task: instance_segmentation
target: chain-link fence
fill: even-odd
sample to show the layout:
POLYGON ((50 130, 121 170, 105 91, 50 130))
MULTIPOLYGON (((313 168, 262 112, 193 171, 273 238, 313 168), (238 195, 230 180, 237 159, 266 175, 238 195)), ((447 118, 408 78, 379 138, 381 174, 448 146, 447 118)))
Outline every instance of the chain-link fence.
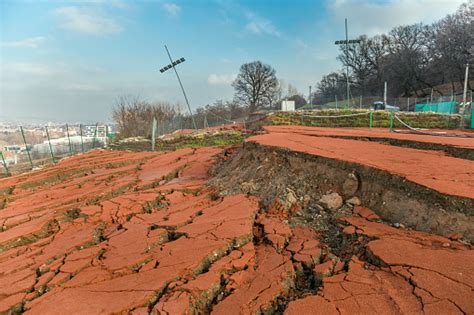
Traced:
MULTIPOLYGON (((307 104, 303 106, 297 106, 297 109, 307 110, 334 109, 369 109, 373 107, 373 103, 384 101, 383 95, 351 95, 349 102, 346 95, 336 95, 332 96, 318 96, 313 98, 311 104, 307 104)), ((463 93, 457 93, 443 96, 438 95, 417 97, 387 97, 387 104, 394 106, 399 107, 401 111, 416 111, 416 104, 434 104, 448 102, 453 102, 458 104, 464 102, 464 98, 463 93)), ((466 103, 472 103, 472 91, 468 91, 466 97, 466 103)))
POLYGON ((274 112, 266 118, 265 124, 276 125, 298 125, 315 127, 336 128, 390 128, 391 131, 395 128, 407 129, 423 129, 427 130, 440 129, 466 129, 468 132, 472 124, 471 119, 471 115, 466 113, 466 115, 437 113, 431 112, 414 112, 356 109, 343 109, 341 110, 329 109, 323 110, 302 110, 289 112, 279 111, 274 112))
MULTIPOLYGON (((167 119, 163 119, 157 120, 157 135, 162 135, 172 133, 179 130, 185 130, 194 129, 193 118, 198 129, 203 129, 222 126, 232 124, 241 124, 245 122, 245 117, 226 117, 207 111, 206 114, 202 114, 194 115, 193 117, 189 116, 184 116, 182 115, 167 119)), ((144 137, 151 138, 151 126, 150 129, 150 134, 143 135, 144 137)))
POLYGON ((70 125, 67 124, 59 126, 29 127, 20 126, 12 137, 14 143, 6 145, 0 148, 1 157, 0 162, 3 167, 5 176, 37 168, 47 164, 56 163, 59 159, 77 154, 86 152, 96 148, 101 148, 106 146, 109 138, 109 130, 108 126, 99 124, 89 125, 70 125))

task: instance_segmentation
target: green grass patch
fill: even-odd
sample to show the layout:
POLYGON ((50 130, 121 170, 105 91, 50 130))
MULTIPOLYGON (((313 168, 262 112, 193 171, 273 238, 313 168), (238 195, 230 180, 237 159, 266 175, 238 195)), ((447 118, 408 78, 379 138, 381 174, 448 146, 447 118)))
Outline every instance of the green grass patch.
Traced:
MULTIPOLYGON (((335 128, 339 127, 368 128, 370 125, 370 111, 365 110, 345 109, 339 110, 322 110, 294 112, 277 112, 267 116, 268 124, 275 125, 299 125, 321 127, 331 127, 335 128), (362 115, 346 117, 334 117, 332 116, 351 115, 354 114, 362 114, 362 115), (323 117, 313 117, 315 116, 325 116, 323 117)), ((397 112, 396 115, 405 123, 414 128, 439 129, 458 129, 461 117, 458 115, 450 115, 434 113, 427 113, 421 112, 417 113, 409 112, 397 112)), ((390 128, 390 112, 382 111, 372 111, 372 128, 390 128)), ((406 128, 393 116, 393 128, 406 128)))
POLYGON ((239 132, 235 132, 231 133, 206 134, 195 136, 183 136, 170 140, 158 140, 157 142, 156 149, 162 151, 169 151, 186 148, 193 148, 211 146, 223 146, 237 144, 243 142, 244 138, 243 134, 239 132))

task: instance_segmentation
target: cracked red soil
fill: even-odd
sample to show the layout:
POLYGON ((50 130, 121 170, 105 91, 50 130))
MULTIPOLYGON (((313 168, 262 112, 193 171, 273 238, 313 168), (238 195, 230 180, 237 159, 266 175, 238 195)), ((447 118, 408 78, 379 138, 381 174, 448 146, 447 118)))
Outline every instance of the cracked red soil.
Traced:
MULTIPOLYGON (((226 314, 282 313, 294 314, 365 313, 474 314, 474 308, 474 252, 470 246, 444 237, 385 225, 369 209, 355 208, 351 216, 340 218, 336 226, 344 236, 344 241, 357 249, 349 259, 336 256, 315 231, 308 227, 290 225, 282 213, 262 210, 257 197, 241 194, 219 197, 206 184, 215 155, 223 150, 215 148, 177 150, 167 153, 143 153, 96 151, 64 160, 57 165, 43 170, 0 180, 0 190, 6 203, 0 214, 0 313, 59 314, 145 313, 160 314, 205 313, 226 314)), ((252 140, 273 145, 266 137, 261 136, 252 140)))
POLYGON ((447 131, 443 130, 436 131, 440 136, 434 136, 411 133, 404 133, 390 132, 390 130, 386 128, 374 128, 370 129, 366 128, 326 128, 314 127, 294 126, 291 125, 287 126, 265 126, 264 129, 270 132, 275 132, 296 133, 310 135, 324 136, 328 137, 335 136, 349 137, 386 138, 409 141, 444 145, 474 150, 474 142, 472 137, 472 132, 463 133, 452 130, 447 131), (470 137, 443 137, 442 135, 447 133, 452 134, 458 134, 461 136, 465 134, 470 137))
POLYGON ((311 137, 312 131, 307 128, 300 129, 288 133, 286 127, 273 126, 270 133, 252 137, 247 140, 267 146, 282 147, 294 151, 365 165, 401 176, 415 183, 448 195, 474 199, 474 183, 473 179, 474 167, 474 161, 456 158, 447 156, 441 152, 404 148, 377 143, 327 137, 311 137))

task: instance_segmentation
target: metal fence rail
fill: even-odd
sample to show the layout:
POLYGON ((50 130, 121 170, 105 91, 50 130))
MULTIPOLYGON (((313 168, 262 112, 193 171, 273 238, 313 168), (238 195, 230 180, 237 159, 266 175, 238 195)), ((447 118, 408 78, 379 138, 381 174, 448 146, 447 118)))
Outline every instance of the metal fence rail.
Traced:
POLYGON ((18 131, 21 135, 21 141, 12 145, 8 145, 0 149, 0 153, 1 157, 0 162, 4 170, 4 175, 9 176, 14 173, 32 170, 47 164, 56 164, 59 159, 77 154, 84 153, 97 148, 101 148, 107 146, 108 131, 98 124, 92 125, 72 125, 66 124, 61 126, 33 128, 28 129, 20 125, 18 131))

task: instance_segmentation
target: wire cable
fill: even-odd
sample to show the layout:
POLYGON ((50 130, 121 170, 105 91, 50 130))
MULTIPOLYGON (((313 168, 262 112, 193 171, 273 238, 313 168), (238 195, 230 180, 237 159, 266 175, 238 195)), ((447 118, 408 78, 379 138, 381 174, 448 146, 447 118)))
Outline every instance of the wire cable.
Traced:
MULTIPOLYGON (((397 115, 393 115, 400 123, 411 131, 415 133, 426 135, 435 136, 449 137, 470 138, 474 138, 474 134, 472 135, 464 134, 460 134, 450 133, 452 134, 446 133, 436 133, 423 131, 418 128, 414 128, 410 126, 406 123, 401 120, 397 115)), ((395 130, 392 130, 397 133, 406 133, 402 131, 393 129, 395 130)))

